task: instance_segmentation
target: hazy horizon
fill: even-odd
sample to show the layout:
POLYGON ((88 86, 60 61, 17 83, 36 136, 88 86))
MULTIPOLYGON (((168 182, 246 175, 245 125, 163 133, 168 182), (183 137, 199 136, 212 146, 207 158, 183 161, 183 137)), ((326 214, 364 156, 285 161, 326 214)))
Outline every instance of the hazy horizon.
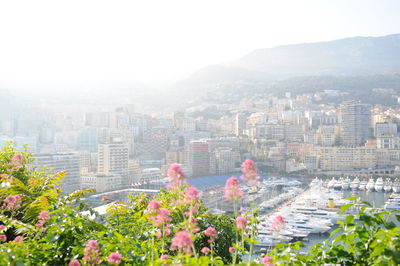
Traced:
POLYGON ((2 42, 0 42, 0 88, 55 89, 95 87, 114 82, 128 86, 133 83, 140 83, 162 86, 187 77, 195 71, 206 66, 231 61, 258 49, 298 43, 327 41, 357 36, 380 36, 399 33, 400 17, 396 14, 400 7, 400 1, 334 1, 330 2, 312 1, 281 1, 277 2, 253 1, 177 1, 151 1, 141 2, 121 1, 110 3, 102 1, 70 1, 66 4, 52 1, 18 2, 1 2, 0 7, 0 17, 2 42))

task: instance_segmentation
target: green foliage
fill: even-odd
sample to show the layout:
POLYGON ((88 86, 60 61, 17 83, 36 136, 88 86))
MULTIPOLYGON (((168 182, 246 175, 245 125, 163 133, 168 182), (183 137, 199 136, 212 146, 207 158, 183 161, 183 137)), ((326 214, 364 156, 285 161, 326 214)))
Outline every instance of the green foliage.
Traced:
MULTIPOLYGON (((108 265, 108 255, 115 252, 122 254, 122 265, 224 265, 228 264, 247 265, 257 265, 250 256, 248 262, 242 262, 244 255, 251 255, 257 232, 258 216, 256 209, 242 214, 247 220, 246 230, 237 230, 234 216, 211 214, 198 198, 187 202, 186 194, 189 190, 187 185, 180 185, 169 191, 163 189, 155 196, 143 194, 131 196, 127 202, 115 202, 109 205, 106 215, 100 215, 79 200, 81 196, 94 190, 81 190, 68 195, 62 195, 58 186, 64 177, 65 173, 52 174, 48 172, 31 169, 26 165, 34 160, 28 152, 21 153, 23 160, 12 159, 18 153, 9 145, 0 152, 0 225, 4 225, 6 229, 0 229, 0 235, 7 236, 7 241, 0 244, 0 265, 66 265, 73 259, 77 259, 83 264, 87 243, 94 239, 99 245, 99 259, 102 265, 108 265), (181 231, 189 231, 193 244, 191 248, 192 254, 186 254, 180 250, 171 250, 171 243, 174 236, 181 231), (167 210, 169 219, 157 225, 148 207, 151 200, 158 202, 160 208, 167 210), (6 197, 21 197, 21 203, 10 208, 6 207, 6 197), (210 243, 210 236, 205 235, 205 230, 210 227, 215 228, 219 235, 210 243), (200 251, 204 248, 209 248, 210 252, 207 256, 200 251), (235 247, 237 252, 229 253, 229 247, 235 247), (23 236, 23 241, 16 242, 18 236, 23 236), (169 257, 161 260, 161 255, 169 257)), ((400 215, 395 212, 378 211, 372 208, 365 202, 352 198, 355 202, 342 207, 342 213, 351 208, 358 208, 358 214, 348 215, 327 240, 312 247, 307 254, 300 253, 301 242, 277 245, 270 253, 275 264, 290 265, 394 265, 400 264, 400 229, 395 222, 400 222, 400 215)))

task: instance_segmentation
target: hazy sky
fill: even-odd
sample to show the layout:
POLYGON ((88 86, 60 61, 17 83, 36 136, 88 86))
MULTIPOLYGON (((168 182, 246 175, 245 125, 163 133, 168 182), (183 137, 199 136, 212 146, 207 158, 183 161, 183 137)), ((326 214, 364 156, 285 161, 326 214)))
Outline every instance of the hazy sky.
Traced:
POLYGON ((233 60, 255 49, 293 43, 322 41, 354 36, 375 36, 400 33, 400 1, 370 0, 352 0, 312 1, 294 0, 288 1, 278 0, 244 1, 226 0, 193 0, 89 1, 82 0, 54 1, 5 1, 0 1, 0 81, 4 84, 23 81, 30 83, 62 82, 71 81, 81 82, 122 80, 151 81, 170 81, 184 77, 199 68, 209 65, 233 60))

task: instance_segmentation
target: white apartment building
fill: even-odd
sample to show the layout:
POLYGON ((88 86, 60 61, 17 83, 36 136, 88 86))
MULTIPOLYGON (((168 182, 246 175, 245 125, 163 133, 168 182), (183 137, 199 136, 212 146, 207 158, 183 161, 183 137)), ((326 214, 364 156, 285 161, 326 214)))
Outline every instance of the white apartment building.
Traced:
POLYGON ((320 157, 319 161, 321 170, 345 170, 365 168, 375 168, 377 165, 377 153, 375 148, 363 147, 349 147, 342 146, 338 147, 320 147, 320 157))
POLYGON ((120 174, 122 177, 122 185, 127 186, 131 184, 131 180, 128 177, 128 162, 129 158, 128 151, 128 146, 126 143, 122 143, 118 142, 118 143, 99 144, 98 149, 98 173, 104 175, 108 175, 112 173, 120 174))
POLYGON ((33 164, 33 166, 40 170, 44 167, 47 167, 48 169, 52 169, 55 174, 62 171, 67 171, 66 175, 60 186, 64 193, 68 194, 80 189, 80 158, 78 153, 58 153, 56 154, 35 154, 36 159, 33 164))
POLYGON ((117 190, 121 188, 122 186, 122 176, 119 174, 109 174, 105 175, 97 174, 89 174, 81 176, 81 188, 84 189, 89 188, 93 188, 98 192, 103 192, 117 190))

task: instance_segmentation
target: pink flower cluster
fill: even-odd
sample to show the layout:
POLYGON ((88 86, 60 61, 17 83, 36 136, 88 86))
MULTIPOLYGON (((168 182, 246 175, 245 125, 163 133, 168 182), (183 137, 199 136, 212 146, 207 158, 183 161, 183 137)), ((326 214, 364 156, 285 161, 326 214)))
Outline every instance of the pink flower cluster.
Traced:
POLYGON ((101 256, 100 250, 97 241, 93 240, 90 240, 87 244, 84 250, 84 256, 83 260, 90 265, 91 264, 100 264, 101 262, 100 258, 101 256))
POLYGON ((156 226, 159 227, 167 223, 172 220, 172 219, 168 210, 164 208, 160 208, 161 204, 157 201, 156 200, 152 200, 149 204, 147 209, 146 212, 149 216, 150 221, 156 226))
POLYGON ((160 260, 168 260, 169 258, 169 256, 165 254, 164 254, 160 256, 160 260))
POLYGON ((11 172, 16 171, 17 171, 23 167, 21 165, 24 159, 22 155, 20 154, 16 154, 11 158, 11 162, 7 165, 11 168, 7 169, 7 170, 11 172))
POLYGON ((20 243, 23 242, 24 238, 22 236, 19 236, 15 237, 13 241, 16 243, 20 243))
POLYGON ((271 227, 272 230, 277 232, 283 229, 284 228, 286 223, 284 219, 281 215, 279 215, 275 217, 272 222, 271 227))
POLYGON ((189 186, 186 190, 184 197, 184 203, 186 204, 190 204, 194 202, 199 200, 200 199, 199 195, 199 191, 194 187, 193 186, 189 186))
POLYGON ((249 160, 251 159, 246 159, 242 164, 242 171, 243 175, 241 177, 242 180, 252 186, 256 185, 259 181, 260 177, 258 175, 258 171, 254 162, 255 161, 249 160))
POLYGON ((246 227, 247 223, 247 219, 244 217, 240 216, 236 218, 236 228, 240 230, 244 230, 246 227))
POLYGON ((272 260, 273 259, 269 256, 265 256, 261 261, 262 264, 266 266, 271 266, 273 265, 272 260))
POLYGON ((236 201, 244 198, 244 194, 240 186, 238 179, 235 177, 231 177, 226 181, 225 188, 225 198, 228 200, 232 201, 236 201))
POLYGON ((211 250, 207 247, 203 247, 201 250, 202 253, 206 255, 208 255, 210 251, 211 250))
POLYGON ((191 248, 192 248, 193 243, 190 233, 186 231, 181 231, 177 233, 172 240, 171 246, 170 249, 173 250, 179 249, 182 252, 186 254, 191 254, 192 252, 191 248))
POLYGON ((112 265, 119 265, 121 263, 122 259, 122 255, 120 253, 116 252, 112 253, 108 256, 108 262, 112 265))
POLYGON ((181 181, 185 176, 185 175, 182 170, 180 166, 180 164, 175 163, 171 165, 167 172, 168 178, 169 176, 169 181, 174 184, 179 184, 181 181))
POLYGON ((48 229, 44 227, 44 224, 48 221, 49 221, 51 217, 50 216, 48 212, 49 211, 41 211, 38 216, 38 223, 36 224, 36 228, 37 227, 43 231, 47 230, 48 229))
POLYGON ((69 266, 81 266, 80 262, 76 259, 74 259, 70 261, 68 265, 69 266))
POLYGON ((2 208, 8 210, 12 210, 17 209, 21 207, 22 200, 20 196, 19 195, 15 195, 13 196, 9 196, 4 199, 3 202, 2 208))
POLYGON ((23 157, 21 154, 15 154, 12 158, 12 160, 11 158, 12 163, 16 164, 20 164, 22 163, 24 158, 23 157))
POLYGON ((196 218, 192 217, 187 220, 187 230, 192 233, 196 233, 200 231, 200 228, 198 226, 198 222, 196 218))
POLYGON ((204 232, 206 236, 210 237, 210 240, 209 238, 208 243, 212 243, 216 240, 218 233, 216 229, 212 227, 208 227, 204 232))
POLYGON ((166 236, 170 235, 172 231, 171 230, 172 224, 167 224, 163 230, 162 231, 158 231, 155 236, 158 238, 160 238, 164 235, 166 236))

